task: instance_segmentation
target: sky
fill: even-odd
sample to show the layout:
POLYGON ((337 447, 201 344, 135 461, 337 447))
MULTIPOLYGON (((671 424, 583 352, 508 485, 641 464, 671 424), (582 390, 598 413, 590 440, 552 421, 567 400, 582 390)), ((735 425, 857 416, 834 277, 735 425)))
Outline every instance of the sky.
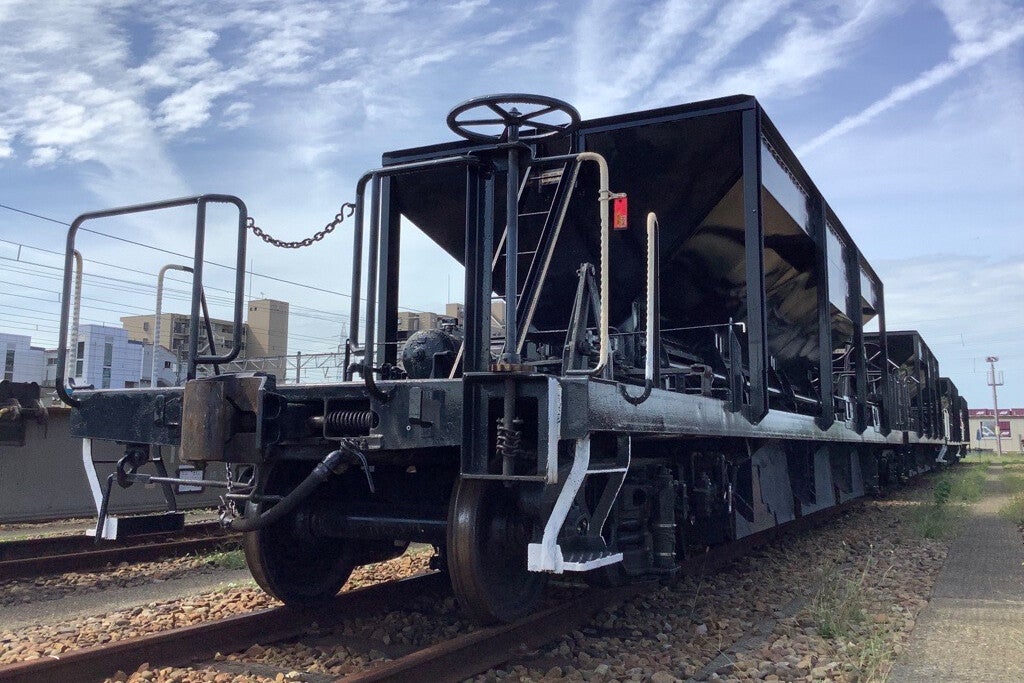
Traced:
MULTIPOLYGON (((454 139, 444 122, 449 108, 470 97, 495 92, 533 92, 566 99, 589 118, 746 92, 758 98, 884 282, 888 329, 918 329, 973 407, 991 406, 984 359, 995 354, 1004 373, 1000 406, 1024 406, 1024 0, 696 0, 625 3, 613 0, 405 2, 399 0, 231 2, 0 0, 0 206, 0 262, 0 331, 32 335, 34 345, 55 346, 65 222, 86 211, 209 192, 238 194, 261 227, 284 239, 301 239, 323 226, 354 193, 355 180, 387 151, 454 139)), ((118 316, 152 311, 156 270, 191 253, 193 212, 180 210, 89 224, 97 233, 81 233, 77 245, 86 258, 83 322, 118 324, 118 316)), ((287 252, 250 240, 247 296, 279 298, 291 302, 289 352, 335 351, 346 333, 352 238, 345 224, 314 248, 287 252)), ((461 268, 413 228, 403 231, 402 306, 433 311, 462 296, 461 268)), ((212 209, 206 257, 215 264, 231 264, 234 247, 232 215, 212 209)), ((231 270, 211 264, 205 277, 214 316, 229 317, 231 270)), ((186 310, 185 282, 170 283, 165 309, 186 310)))

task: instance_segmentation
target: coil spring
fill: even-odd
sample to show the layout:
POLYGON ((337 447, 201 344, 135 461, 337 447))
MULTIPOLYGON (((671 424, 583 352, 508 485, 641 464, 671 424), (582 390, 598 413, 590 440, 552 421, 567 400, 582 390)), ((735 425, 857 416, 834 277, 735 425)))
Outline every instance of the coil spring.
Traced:
POLYGON ((497 422, 496 445, 497 452, 503 456, 513 457, 517 457, 523 453, 522 444, 522 433, 520 428, 524 422, 520 418, 513 419, 513 428, 510 429, 504 426, 503 420, 499 418, 497 422))
POLYGON ((371 410, 349 410, 337 410, 326 414, 324 420, 327 430, 333 433, 343 435, 356 435, 368 433, 377 423, 377 415, 371 410))

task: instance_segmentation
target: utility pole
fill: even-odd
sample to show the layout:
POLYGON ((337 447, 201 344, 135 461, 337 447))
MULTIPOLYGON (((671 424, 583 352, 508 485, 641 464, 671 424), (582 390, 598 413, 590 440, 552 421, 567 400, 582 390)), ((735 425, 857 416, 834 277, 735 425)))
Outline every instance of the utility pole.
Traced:
POLYGON ((990 356, 985 360, 990 363, 990 370, 988 379, 988 383, 992 388, 992 392, 995 422, 995 432, 997 448, 997 455, 1001 459, 1003 454, 1001 444, 1001 431, 999 419, 997 391, 997 387, 1004 384, 1002 374, 997 376, 995 367, 995 363, 999 360, 997 356, 990 356))

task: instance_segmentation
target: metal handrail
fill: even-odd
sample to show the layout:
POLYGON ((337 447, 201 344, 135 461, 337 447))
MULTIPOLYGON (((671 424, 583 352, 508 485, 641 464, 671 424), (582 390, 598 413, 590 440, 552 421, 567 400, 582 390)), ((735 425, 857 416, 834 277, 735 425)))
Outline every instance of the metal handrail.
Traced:
MULTIPOLYGON (((356 190, 353 233, 353 263, 348 347, 351 353, 358 345, 362 272, 363 220, 366 185, 373 179, 374 185, 371 190, 370 251, 368 262, 367 305, 367 334, 363 352, 364 366, 372 367, 375 338, 376 297, 377 255, 379 236, 379 222, 380 197, 379 182, 381 178, 456 163, 478 164, 481 160, 470 154, 447 157, 378 168, 364 173, 357 183, 356 190)), ((346 369, 344 379, 351 380, 351 371, 346 369)))
POLYGON ((242 312, 244 287, 247 208, 241 199, 232 195, 218 194, 208 194, 115 208, 81 214, 72 223, 67 233, 63 282, 63 290, 55 382, 56 390, 61 400, 74 407, 80 407, 82 402, 70 395, 66 384, 68 329, 76 234, 85 222, 97 219, 193 205, 197 206, 193 271, 194 275, 190 316, 189 353, 189 379, 194 376, 196 364, 218 364, 231 362, 241 351, 242 312), (198 351, 198 324, 202 295, 202 270, 204 262, 206 207, 209 203, 234 204, 239 212, 235 277, 234 325, 232 347, 226 354, 199 356, 198 351))
POLYGON ((578 162, 589 161, 596 163, 599 171, 600 265, 601 276, 600 283, 600 358, 595 367, 583 372, 594 377, 602 374, 607 366, 611 355, 610 340, 610 236, 609 201, 617 196, 609 190, 609 167, 603 156, 595 152, 585 151, 577 153, 535 159, 533 163, 555 163, 574 160, 578 162))

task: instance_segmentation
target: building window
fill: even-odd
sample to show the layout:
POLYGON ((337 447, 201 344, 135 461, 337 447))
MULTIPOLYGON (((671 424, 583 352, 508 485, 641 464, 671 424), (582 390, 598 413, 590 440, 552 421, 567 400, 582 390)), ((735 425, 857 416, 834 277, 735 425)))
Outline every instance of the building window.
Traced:
POLYGON ((136 388, 138 385, 138 383, 134 381, 126 381, 125 384, 125 388, 136 388))
POLYGON ((53 357, 49 357, 48 359, 47 357, 47 365, 50 366, 56 365, 57 358, 53 357))
POLYGON ((7 349, 6 353, 4 375, 4 380, 7 381, 13 382, 15 350, 13 349, 7 349))
POLYGON ((85 341, 79 341, 77 345, 76 354, 75 377, 83 377, 85 348, 85 341))
POLYGON ((171 369, 172 367, 172 362, 170 361, 164 361, 164 369, 171 369))
POLYGON ((150 331, 150 323, 148 322, 143 322, 143 331, 147 332, 150 331))
POLYGON ((102 388, 110 388, 111 382, 111 372, 113 349, 113 345, 112 341, 106 341, 104 345, 104 352, 102 374, 102 388))

